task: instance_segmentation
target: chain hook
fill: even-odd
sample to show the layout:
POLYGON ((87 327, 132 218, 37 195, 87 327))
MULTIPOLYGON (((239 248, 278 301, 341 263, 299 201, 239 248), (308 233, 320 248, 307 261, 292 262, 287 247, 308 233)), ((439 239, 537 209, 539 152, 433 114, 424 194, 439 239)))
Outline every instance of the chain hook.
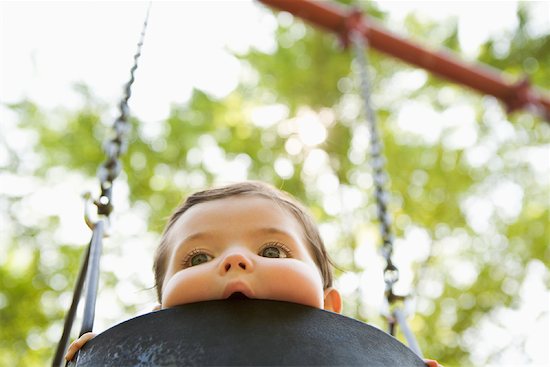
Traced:
POLYGON ((109 237, 108 230, 110 221, 110 217, 101 213, 100 206, 101 197, 98 199, 93 199, 90 191, 85 191, 82 195, 84 202, 84 220, 89 229, 93 231, 100 219, 103 220, 104 224, 103 237, 109 237), (93 204, 96 208, 98 213, 95 219, 92 213, 92 208, 93 204))
POLYGON ((91 210, 90 208, 93 202, 92 197, 91 191, 87 191, 82 194, 82 197, 84 201, 84 219, 87 226, 93 231, 96 225, 97 221, 98 220, 93 220, 91 214, 91 210))

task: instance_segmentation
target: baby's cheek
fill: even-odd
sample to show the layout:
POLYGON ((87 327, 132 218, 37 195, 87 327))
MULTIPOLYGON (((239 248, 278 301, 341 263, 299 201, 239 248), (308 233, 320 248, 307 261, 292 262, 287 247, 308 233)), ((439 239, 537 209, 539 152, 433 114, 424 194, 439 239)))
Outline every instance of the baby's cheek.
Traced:
POLYGON ((275 300, 292 302, 318 308, 323 308, 324 302, 324 295, 322 278, 318 270, 314 267, 298 260, 290 259, 276 262, 278 263, 273 265, 271 271, 266 272, 263 277, 266 284, 265 290, 266 294, 263 298, 275 300))
POLYGON ((215 288, 211 282, 212 277, 197 267, 197 269, 190 268, 179 272, 173 275, 164 286, 162 298, 162 308, 172 307, 185 304, 216 299, 214 292, 215 288))

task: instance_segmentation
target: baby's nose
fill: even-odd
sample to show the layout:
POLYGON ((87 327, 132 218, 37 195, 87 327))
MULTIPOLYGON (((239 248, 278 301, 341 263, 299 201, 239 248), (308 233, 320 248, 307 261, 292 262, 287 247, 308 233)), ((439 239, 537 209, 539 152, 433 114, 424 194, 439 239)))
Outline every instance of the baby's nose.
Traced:
POLYGON ((253 269, 253 264, 251 260, 243 253, 238 252, 236 253, 232 253, 227 255, 220 264, 220 274, 224 275, 230 272, 251 272, 253 269))

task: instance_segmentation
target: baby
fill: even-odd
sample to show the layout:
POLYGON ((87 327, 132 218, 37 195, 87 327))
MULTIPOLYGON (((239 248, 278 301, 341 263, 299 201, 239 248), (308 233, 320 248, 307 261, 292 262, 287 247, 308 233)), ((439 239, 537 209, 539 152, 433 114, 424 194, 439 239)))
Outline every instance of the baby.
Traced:
POLYGON ((342 305, 340 294, 333 288, 330 261, 316 226, 303 207, 289 196, 265 184, 254 182, 246 182, 200 192, 189 197, 175 212, 169 220, 156 253, 154 265, 157 294, 161 308, 201 301, 225 299, 238 292, 249 298, 289 301, 340 313, 342 305))
MULTIPOLYGON (((155 254, 154 267, 158 303, 157 310, 195 302, 226 299, 234 295, 250 298, 293 302, 338 313, 342 311, 342 300, 340 294, 333 286, 332 265, 317 227, 305 208, 289 195, 269 185, 258 182, 244 182, 194 193, 172 213, 155 254)), ((71 344, 65 358, 69 361, 81 347, 96 334, 87 333, 71 344)))

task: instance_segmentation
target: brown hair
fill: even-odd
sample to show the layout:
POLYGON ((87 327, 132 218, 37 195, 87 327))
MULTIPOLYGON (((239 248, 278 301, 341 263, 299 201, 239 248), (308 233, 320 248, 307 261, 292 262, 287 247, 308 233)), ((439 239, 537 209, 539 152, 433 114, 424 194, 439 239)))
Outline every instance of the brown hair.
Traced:
POLYGON ((161 301, 162 291, 162 286, 167 268, 167 260, 169 249, 167 238, 172 227, 182 214, 195 205, 205 202, 241 195, 256 195, 271 199, 290 212, 300 223, 304 231, 304 236, 312 251, 314 259, 322 275, 324 289, 331 287, 333 282, 331 266, 333 264, 329 257, 324 244, 319 233, 317 226, 305 207, 301 204, 289 194, 279 190, 272 186, 265 183, 253 181, 247 181, 217 188, 209 189, 195 193, 190 196, 179 206, 176 209, 169 219, 162 235, 160 243, 156 250, 153 269, 155 274, 155 285, 159 302, 161 301))

